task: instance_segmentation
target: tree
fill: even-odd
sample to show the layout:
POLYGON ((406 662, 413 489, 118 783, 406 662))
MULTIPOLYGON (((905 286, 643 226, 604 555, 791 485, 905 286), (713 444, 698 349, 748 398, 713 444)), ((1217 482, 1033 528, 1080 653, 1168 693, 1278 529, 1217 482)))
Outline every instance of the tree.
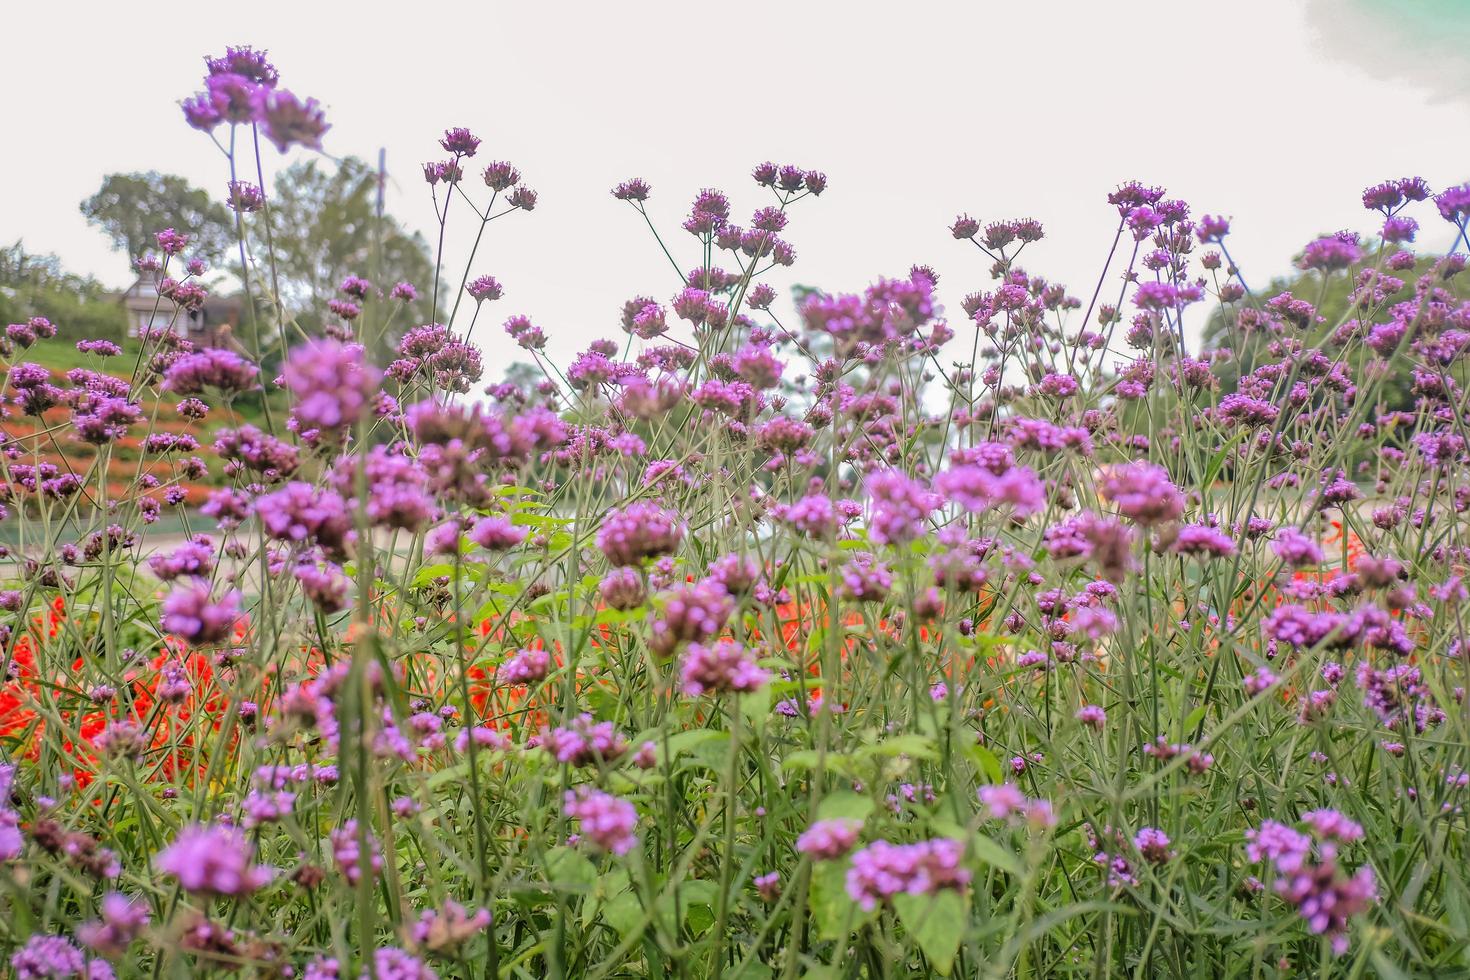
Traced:
POLYGON ((531 362, 517 360, 512 362, 507 366, 499 383, 509 384, 523 391, 531 391, 548 379, 542 368, 531 362))
MULTIPOLYGON (((1203 331, 1203 349, 1231 348, 1232 358, 1217 369, 1223 394, 1236 390, 1237 380, 1271 357, 1265 349, 1274 336, 1258 332, 1246 334, 1235 329, 1237 314, 1243 307, 1260 304, 1287 291, 1315 305, 1320 322, 1307 331, 1290 334, 1310 347, 1330 345, 1330 336, 1337 324, 1354 318, 1359 320, 1363 337, 1371 324, 1389 321, 1388 309, 1392 304, 1412 299, 1417 278, 1431 271, 1442 256, 1419 254, 1413 269, 1386 273, 1405 282, 1403 288, 1388 296, 1380 309, 1351 311, 1348 304, 1354 286, 1345 273, 1332 273, 1325 283, 1320 272, 1296 272, 1286 277, 1273 279, 1267 289, 1259 293, 1256 303, 1239 303, 1231 312, 1217 307, 1210 314, 1203 331)), ((1412 410, 1415 398, 1403 371, 1385 376, 1377 394, 1383 411, 1412 410)), ((1342 356, 1356 378, 1364 378, 1364 366, 1378 357, 1359 337, 1333 356, 1342 356)), ((1458 295, 1464 292, 1457 281, 1438 282, 1438 286, 1458 295)))
MULTIPOLYGON (((317 158, 294 164, 279 174, 274 183, 274 196, 268 201, 275 264, 274 275, 284 312, 311 333, 328 320, 327 301, 339 297, 338 286, 348 274, 365 277, 386 294, 396 282, 407 281, 418 288, 420 298, 389 328, 394 334, 409 326, 435 319, 428 296, 433 273, 428 245, 420 234, 407 232, 393 217, 376 212, 377 172, 360 158, 346 157, 335 168, 317 158)), ((266 266, 264 243, 257 232, 250 232, 257 265, 251 281, 269 286, 273 272, 266 266)), ((387 345, 394 337, 382 336, 376 324, 371 339, 387 345)))
POLYGON ((33 316, 43 316, 55 324, 67 342, 93 338, 123 342, 128 320, 121 306, 108 297, 103 286, 94 279, 67 273, 56 256, 27 252, 22 243, 0 248, 0 323, 22 322, 33 316))
POLYGON ((131 260, 155 247, 155 233, 171 227, 192 237, 191 253, 216 264, 223 258, 234 241, 235 231, 232 215, 222 204, 212 201, 206 191, 192 186, 180 176, 150 171, 146 173, 108 174, 95 194, 81 203, 80 210, 90 223, 99 227, 131 260))

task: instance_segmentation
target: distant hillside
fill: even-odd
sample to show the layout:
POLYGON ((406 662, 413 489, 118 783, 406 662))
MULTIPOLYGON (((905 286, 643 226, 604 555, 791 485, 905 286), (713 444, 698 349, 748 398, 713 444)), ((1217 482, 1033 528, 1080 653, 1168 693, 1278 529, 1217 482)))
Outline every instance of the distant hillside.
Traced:
MULTIPOLYGON (((156 399, 145 393, 139 402, 146 421, 126 437, 112 442, 106 476, 109 497, 122 496, 134 485, 141 467, 164 483, 175 480, 175 460, 195 454, 211 465, 207 477, 177 484, 184 488, 188 506, 200 505, 211 488, 223 482, 217 457, 202 450, 212 442, 217 429, 252 423, 263 427, 263 392, 237 396, 229 410, 215 405, 204 420, 191 420, 178 415, 176 396, 156 399), (201 452, 151 456, 145 462, 142 445, 145 432, 189 434, 201 444, 201 452)), ((103 448, 81 440, 70 429, 70 410, 63 405, 48 410, 39 418, 22 415, 8 404, 0 425, 6 445, 19 444, 24 454, 17 462, 28 464, 43 462, 57 466, 59 470, 84 476, 103 448)), ((130 377, 140 352, 137 340, 125 340, 123 354, 109 359, 79 352, 71 341, 58 337, 15 352, 11 360, 37 363, 49 369, 59 387, 70 387, 65 373, 79 366, 125 379, 130 377)), ((88 484, 97 485, 94 473, 88 484)))

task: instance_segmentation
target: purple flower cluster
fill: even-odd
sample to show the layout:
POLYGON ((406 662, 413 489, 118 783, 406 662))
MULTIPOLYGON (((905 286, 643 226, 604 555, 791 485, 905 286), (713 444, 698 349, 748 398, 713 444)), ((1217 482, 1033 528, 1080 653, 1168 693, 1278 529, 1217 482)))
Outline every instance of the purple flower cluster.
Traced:
POLYGON ((1324 560, 1324 555, 1318 543, 1297 529, 1288 527, 1278 531, 1272 545, 1272 550, 1287 565, 1299 568, 1320 565, 1324 560))
POLYGON ((536 649, 523 649, 514 654, 498 667, 496 673, 497 680, 506 684, 533 684, 545 678, 549 672, 551 665, 551 657, 547 651, 536 649))
POLYGON ((1384 726, 1392 730, 1412 729, 1415 734, 1421 734, 1429 728, 1443 723, 1446 717, 1444 712, 1439 706, 1431 689, 1423 680, 1420 667, 1405 663, 1380 669, 1365 661, 1359 665, 1355 680, 1363 695, 1363 704, 1373 712, 1384 726))
POLYGON ((722 640, 710 645, 691 643, 686 650, 681 675, 683 691, 692 697, 704 694, 747 693, 757 690, 769 680, 770 673, 758 665, 752 651, 732 641, 722 640))
POLYGON ((1306 815, 1305 819, 1317 840, 1276 821, 1267 820, 1257 829, 1246 831, 1247 857, 1254 862, 1270 862, 1279 875, 1274 884, 1275 892, 1296 908, 1312 934, 1327 936, 1336 955, 1346 953, 1348 946, 1347 929, 1350 920, 1368 910, 1377 899, 1376 880, 1371 868, 1365 865, 1350 875, 1338 866, 1338 844, 1361 840, 1362 828, 1334 811, 1318 810, 1306 815))
POLYGON ((862 295, 813 296, 803 305, 801 312, 808 330, 829 335, 841 345, 850 346, 861 343, 878 344, 911 336, 930 321, 934 315, 936 305, 932 294, 933 282, 924 276, 910 279, 881 279, 862 295))
POLYGON ((675 551, 683 539, 685 531, 684 525, 678 515, 650 502, 639 502, 607 514, 596 537, 596 545, 604 554, 610 563, 616 566, 637 566, 644 560, 675 551))
POLYGON ((100 903, 100 919, 83 922, 77 929, 77 936, 81 943, 102 956, 117 957, 123 955, 131 944, 138 938, 151 919, 146 906, 142 901, 135 901, 117 892, 110 892, 104 895, 100 903))
POLYGON ((329 127, 316 99, 301 100, 289 91, 277 88, 278 74, 262 53, 243 46, 227 48, 224 57, 206 59, 209 72, 205 80, 205 90, 182 102, 183 115, 192 128, 210 133, 223 122, 230 125, 257 124, 264 135, 284 154, 293 144, 319 150, 321 137, 329 127))
POLYGON ((1171 842, 1169 837, 1162 831, 1156 828, 1145 827, 1138 831, 1133 840, 1134 846, 1146 862, 1157 865, 1166 863, 1175 857, 1174 852, 1170 850, 1171 842))
POLYGON ((383 859, 380 846, 375 836, 369 831, 361 830, 357 819, 348 819, 339 827, 333 829, 329 834, 333 859, 338 869, 350 885, 355 886, 363 880, 365 871, 369 878, 375 880, 382 871, 383 859))
POLYGON ((797 851, 815 860, 834 860, 846 856, 857 843, 862 829, 862 821, 844 818, 821 820, 815 822, 797 838, 796 847, 797 851))
POLYGON ((869 534, 873 541, 879 544, 901 543, 915 539, 923 533, 925 519, 938 503, 938 498, 921 484, 894 470, 883 470, 869 477, 867 486, 872 502, 872 513, 869 525, 869 534))
POLYGON ((1183 496, 1162 467, 1149 463, 1134 463, 1112 468, 1104 474, 1100 489, 1102 496, 1117 507, 1119 513, 1146 527, 1177 520, 1182 516, 1185 504, 1183 496))
POLYGON ((195 352, 183 354, 171 363, 164 375, 163 388, 178 395, 197 395, 211 389, 226 393, 237 393, 251 389, 256 385, 259 371, 256 366, 232 351, 218 348, 207 348, 195 352))
POLYGON ((301 544, 314 543, 332 556, 345 556, 353 533, 346 501, 334 491, 317 489, 313 485, 300 481, 287 484, 279 490, 259 497, 253 506, 267 535, 277 540, 301 544))
POLYGON ((542 735, 542 745, 560 763, 575 766, 584 766, 606 764, 618 761, 628 751, 628 742, 612 722, 596 722, 591 714, 583 713, 566 726, 552 729, 542 735))
POLYGON ((564 811, 568 818, 577 821, 582 837, 600 849, 621 856, 627 854, 636 844, 637 812, 632 804, 606 793, 583 786, 564 795, 564 811))
POLYGON ((659 597, 658 608, 652 617, 648 646, 657 654, 664 657, 672 656, 682 644, 706 641, 723 629, 735 607, 735 602, 721 582, 706 578, 696 583, 674 588, 659 597))
POLYGON ((337 430, 354 424, 363 417, 378 389, 382 374, 367 363, 363 346, 356 344, 345 344, 332 340, 317 340, 293 349, 282 372, 286 385, 295 398, 294 414, 302 428, 337 430))
POLYGON ((459 903, 449 899, 437 908, 424 910, 417 922, 413 924, 410 933, 414 946, 436 952, 455 949, 472 937, 490 926, 492 919, 490 910, 482 908, 471 914, 459 903))
POLYGON ((215 566, 215 547, 209 539, 201 535, 179 546, 170 552, 154 554, 148 558, 149 567, 155 576, 166 581, 185 576, 208 578, 215 566))
POLYGON ((994 507, 1009 506, 1017 517, 1025 518, 1044 510, 1046 503, 1045 485, 1028 466, 1006 465, 998 473, 993 466, 981 464, 962 464, 941 472, 935 479, 935 489, 943 498, 957 502, 968 511, 979 513, 994 507))
POLYGON ((159 871, 175 880, 186 891, 207 895, 226 896, 246 895, 263 887, 273 878, 273 870, 254 864, 254 847, 241 831, 225 826, 190 825, 183 828, 168 847, 159 853, 156 863, 159 871))
POLYGON ((207 645, 225 640, 241 617, 241 594, 237 591, 229 591, 216 600, 207 579, 193 578, 179 586, 165 599, 162 610, 162 629, 193 645, 207 645))
POLYGON ((9 958, 16 980, 68 980, 73 977, 82 980, 113 980, 115 975, 110 965, 104 961, 88 959, 87 955, 64 937, 35 933, 9 958))
POLYGON ((945 889, 964 890, 971 880, 971 872, 962 865, 964 846, 960 841, 944 838, 938 838, 900 846, 880 840, 854 853, 846 878, 846 889, 849 896, 865 910, 871 910, 900 894, 929 895, 945 889))
POLYGON ((1023 821, 1034 829, 1048 829, 1056 825, 1056 816, 1050 800, 1027 798, 1015 784, 1007 782, 982 786, 977 792, 979 801, 990 819, 1014 822, 1023 821))

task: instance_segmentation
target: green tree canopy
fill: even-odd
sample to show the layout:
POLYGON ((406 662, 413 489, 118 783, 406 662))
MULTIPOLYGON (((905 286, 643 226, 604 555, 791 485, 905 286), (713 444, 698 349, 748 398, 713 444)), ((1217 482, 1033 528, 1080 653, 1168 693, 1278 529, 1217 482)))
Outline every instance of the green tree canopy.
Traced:
MULTIPOLYGON (((1373 324, 1387 322, 1391 305, 1412 298, 1416 280, 1433 269, 1442 256, 1431 254, 1420 254, 1413 269, 1383 273, 1404 282, 1402 288, 1385 296, 1380 302, 1349 308, 1353 285, 1345 273, 1334 273, 1324 279, 1321 272, 1301 272, 1273 279, 1269 286, 1256 294, 1254 303, 1242 303, 1231 309, 1217 308, 1211 313, 1202 333, 1204 350, 1228 348, 1233 352, 1233 363, 1222 364, 1218 371, 1224 392, 1234 391, 1237 379, 1268 358, 1265 348, 1274 337, 1260 332, 1244 333, 1235 329, 1238 312, 1247 306, 1261 304, 1285 292, 1315 305, 1320 321, 1308 330, 1292 334, 1309 347, 1327 344, 1337 325, 1357 321, 1361 334, 1339 352, 1357 377, 1363 377, 1363 368, 1377 355, 1361 341, 1373 324)), ((1396 372, 1385 380, 1379 393, 1384 411, 1410 410, 1415 400, 1404 373, 1396 372)), ((1462 289, 1457 281, 1442 281, 1437 285, 1459 295, 1462 289)))
MULTIPOLYGON (((285 313, 311 332, 329 319, 326 303, 338 295, 338 286, 348 274, 366 277, 385 294, 397 282, 406 281, 417 287, 420 297, 405 315, 384 331, 380 322, 364 334, 386 343, 405 327, 435 319, 428 296, 433 273, 428 245, 420 234, 408 232, 392 216, 378 214, 376 205, 378 173, 363 160, 349 156, 335 166, 320 158, 296 163, 277 175, 269 209, 275 263, 274 274, 285 313)), ((264 268, 253 270, 252 283, 270 284, 272 271, 264 268)))
POLYGON ((193 253, 215 264, 224 257, 234 240, 234 224, 230 212, 221 204, 211 200, 207 192, 192 186, 183 177, 151 171, 145 173, 116 173, 105 176, 99 190, 80 204, 82 214, 109 237, 115 247, 126 252, 130 260, 155 247, 154 234, 169 227, 192 236, 193 253))
POLYGON ((21 322, 33 316, 43 316, 55 324, 67 340, 94 338, 122 341, 125 332, 126 317, 121 306, 107 297, 105 288, 94 279, 66 272, 56 255, 29 253, 18 240, 12 245, 0 249, 0 323, 21 322))

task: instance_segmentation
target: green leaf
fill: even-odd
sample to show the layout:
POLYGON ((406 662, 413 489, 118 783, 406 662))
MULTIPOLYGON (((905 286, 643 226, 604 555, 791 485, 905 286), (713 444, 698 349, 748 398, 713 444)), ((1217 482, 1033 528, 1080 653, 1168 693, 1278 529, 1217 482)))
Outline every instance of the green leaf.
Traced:
POLYGON ((739 696, 737 705, 743 719, 753 727, 759 730, 771 713, 771 694, 768 690, 763 689, 739 696))
POLYGON ((594 922, 607 900, 618 897, 627 892, 631 886, 628 873, 622 869, 614 868, 600 875, 593 886, 592 894, 582 907, 581 923, 584 928, 589 927, 594 922))
POLYGON ((714 905, 718 891, 718 886, 716 882, 696 879, 687 879, 680 883, 679 888, 681 899, 685 902, 708 905, 714 905))
POLYGON ((644 606, 639 606, 632 609, 624 610, 619 610, 608 608, 599 610, 594 621, 598 625, 620 625, 640 620, 646 616, 646 610, 644 606))
POLYGON ((1186 732, 1195 728, 1202 722, 1206 714, 1207 709, 1207 705, 1201 705, 1188 715, 1184 722, 1184 728, 1186 732))
POLYGON ((707 931, 714 923, 714 917, 710 911, 715 903, 718 888, 715 882, 695 879, 686 879, 679 884, 677 892, 678 908, 675 907, 675 894, 671 892, 661 895, 656 904, 657 912, 671 933, 677 932, 680 924, 687 926, 694 932, 707 931))
POLYGON ((865 913, 848 896, 845 885, 847 861, 826 861, 815 864, 812 870, 810 889, 810 907, 813 921, 820 935, 826 939, 837 939, 855 929, 873 913, 865 913))
POLYGON ((689 753, 692 758, 707 767, 713 769, 721 771, 728 765, 729 747, 731 736, 729 732, 717 732, 718 738, 703 740, 693 747, 689 753))
POLYGON ((949 976, 953 968, 956 954, 962 940, 968 916, 964 899, 957 890, 945 889, 931 895, 917 895, 901 894, 894 897, 894 907, 910 938, 924 954, 932 968, 942 976, 949 976))
POLYGON ((1234 449, 1237 442, 1242 436, 1245 430, 1240 433, 1233 435, 1225 441, 1221 448, 1210 460, 1200 486, 1205 490, 1209 490, 1222 469, 1225 459, 1234 449))
POLYGON ((545 527, 562 527, 571 523, 570 518, 560 518, 546 515, 522 512, 512 515, 512 523, 517 526, 523 526, 540 528, 545 527))
MULTIPOLYGON (((816 750, 801 750, 788 754, 782 761, 782 770, 812 770, 823 764, 821 754, 816 750)), ((857 769, 850 756, 841 753, 827 752, 824 764, 828 771, 843 775, 853 775, 857 769)))
POLYGON ((775 696, 793 694, 801 690, 805 690, 809 693, 822 688, 822 679, 813 677, 803 681, 795 679, 785 680, 774 680, 767 685, 767 689, 775 696))
POLYGON ((865 821, 875 807, 874 801, 869 797, 849 791, 840 791, 824 796, 817 809, 817 816, 819 820, 846 819, 865 821))
MULTIPOLYGON (((731 980, 770 980, 774 975, 774 970, 769 966, 755 959, 753 959, 736 968, 730 975, 731 980)), ((804 975, 809 978, 813 975, 810 971, 804 975)))
MULTIPOLYGON (((438 789, 449 783, 454 782, 462 783, 468 777, 469 767, 467 762, 446 767, 429 775, 426 784, 431 788, 438 789)), ((489 751, 485 751, 484 755, 489 755, 489 751)))
MULTIPOLYGON (((696 878, 679 883, 679 904, 682 908, 684 923, 693 933, 704 933, 714 925, 714 897, 720 888, 713 882, 702 882, 696 878)), ((659 913, 668 921, 673 921, 673 895, 664 895, 659 901, 659 913)))
POLYGON ((664 740, 656 729, 650 729, 640 734, 634 741, 635 746, 645 741, 653 741, 657 748, 659 762, 669 764, 688 752, 710 764, 717 764, 725 755, 730 736, 729 732, 705 728, 680 731, 669 736, 667 740, 667 754, 664 740))
POLYGON ((1000 761, 997 756, 986 747, 978 743, 970 743, 966 750, 972 760, 986 776, 990 783, 995 784, 1003 782, 1003 773, 1000 761))
POLYGON ((782 769, 795 770, 813 769, 818 765, 819 753, 815 750, 800 750, 786 755, 782 762, 782 769))
POLYGON ((621 892, 603 905, 602 911, 603 919, 625 940, 640 925, 644 916, 644 910, 637 894, 631 888, 621 892))
POLYGON ((920 735, 911 733, 893 737, 862 749, 858 754, 863 757, 873 756, 890 757, 905 755, 920 759, 931 759, 937 756, 933 739, 920 735))
POLYGON ((1391 980, 1409 980, 1409 976, 1391 961, 1379 950, 1373 950, 1369 957, 1378 976, 1391 980))
POLYGON ((696 936, 702 935, 710 929, 716 922, 716 917, 710 906, 701 904, 687 906, 684 918, 690 931, 696 936))
POLYGON ((550 849, 546 855, 548 882, 554 886, 578 892, 591 891, 598 880, 598 873, 592 862, 584 855, 568 847, 558 846, 550 849))
POLYGON ((1022 874, 1024 869, 1020 859, 1011 851, 992 839, 979 834, 969 836, 970 849, 976 858, 1001 870, 1016 875, 1022 874))
POLYGON ((438 563, 422 567, 410 582, 415 587, 422 588, 438 578, 448 577, 453 573, 454 565, 447 563, 438 563))

